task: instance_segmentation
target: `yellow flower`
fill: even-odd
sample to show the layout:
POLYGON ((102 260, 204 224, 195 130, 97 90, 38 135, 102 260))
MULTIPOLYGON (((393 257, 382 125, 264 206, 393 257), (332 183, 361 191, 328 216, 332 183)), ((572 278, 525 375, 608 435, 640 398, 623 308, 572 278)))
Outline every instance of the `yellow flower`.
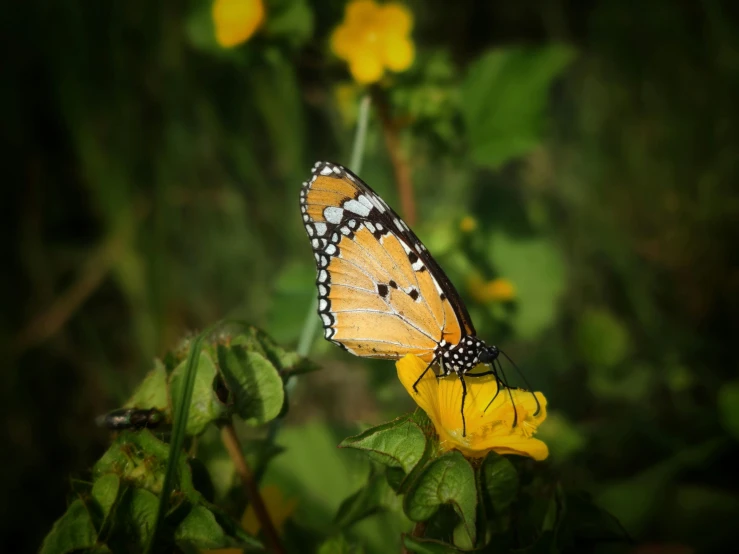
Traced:
POLYGON ((507 390, 502 390, 488 408, 488 404, 496 393, 495 379, 493 375, 478 378, 466 377, 467 393, 464 408, 466 427, 466 436, 462 436, 462 417, 460 412, 462 397, 462 387, 459 378, 453 375, 438 380, 431 370, 427 372, 417 386, 417 394, 413 389, 413 384, 426 367, 426 363, 412 355, 407 355, 395 364, 399 378, 410 395, 425 412, 434 424, 439 437, 441 449, 445 451, 456 449, 468 457, 483 457, 491 450, 501 454, 513 454, 532 457, 536 460, 544 460, 548 455, 548 448, 544 442, 533 437, 538 427, 546 418, 546 399, 541 392, 533 393, 521 390, 511 390, 512 402, 507 390), (517 423, 513 427, 514 416, 517 412, 517 423), (535 415, 537 408, 537 398, 539 403, 539 413, 535 415))
POLYGON ((512 282, 504 278, 499 278, 487 281, 484 281, 479 275, 475 274, 468 281, 468 288, 473 298, 479 302, 483 303, 492 302, 505 302, 513 300, 516 295, 516 291, 512 282))
POLYGON ((466 233, 470 233, 477 229, 477 223, 476 219, 469 215, 462 218, 459 225, 462 232, 466 233))
POLYGON ((415 54, 413 43, 409 36, 413 22, 412 13, 404 6, 397 3, 378 4, 373 0, 353 0, 347 4, 344 21, 335 29, 331 37, 331 49, 340 58, 347 62, 353 78, 362 85, 380 81, 386 69, 397 72, 404 71, 412 65, 415 54))
POLYGON ((249 39, 263 22, 265 15, 263 0, 214 0, 212 7, 212 14, 217 42, 223 47, 228 48, 233 47, 249 39))

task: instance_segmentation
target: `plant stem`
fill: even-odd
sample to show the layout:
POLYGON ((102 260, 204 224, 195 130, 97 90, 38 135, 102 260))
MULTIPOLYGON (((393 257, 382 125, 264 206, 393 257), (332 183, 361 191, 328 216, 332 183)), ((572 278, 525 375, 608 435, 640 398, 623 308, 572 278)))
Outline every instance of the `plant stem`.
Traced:
POLYGON ((233 425, 230 421, 221 427, 221 437, 225 447, 234 463, 235 469, 241 479, 246 494, 258 520, 269 551, 275 554, 281 554, 285 552, 280 541, 279 536, 266 508, 253 474, 246 461, 233 425))
POLYGON ((372 96, 376 104, 381 124, 386 147, 392 164, 400 201, 402 214, 406 222, 412 227, 416 224, 416 212, 410 166, 402 152, 399 134, 399 126, 392 118, 385 93, 378 87, 373 87, 372 96))
MULTIPOLYGON (((369 117, 370 99, 370 95, 364 95, 360 101, 358 117, 349 168, 358 175, 361 171, 366 138, 369 117)), ((314 341, 319 321, 317 314, 318 302, 317 297, 314 297, 304 323, 297 347, 297 353, 302 356, 307 356, 314 341)))
MULTIPOLYGON (((410 536, 418 538, 422 538, 425 534, 426 528, 427 523, 423 521, 421 522, 417 522, 411 531, 410 536)), ((411 554, 411 551, 404 546, 402 548, 402 554, 411 554)))
POLYGON ((133 230, 131 225, 122 225, 107 237, 90 257, 81 269, 75 281, 57 298, 41 313, 34 317, 16 337, 14 347, 17 356, 27 349, 36 345, 53 336, 62 328, 75 312, 98 288, 104 280, 111 268, 120 258, 129 244, 133 230))

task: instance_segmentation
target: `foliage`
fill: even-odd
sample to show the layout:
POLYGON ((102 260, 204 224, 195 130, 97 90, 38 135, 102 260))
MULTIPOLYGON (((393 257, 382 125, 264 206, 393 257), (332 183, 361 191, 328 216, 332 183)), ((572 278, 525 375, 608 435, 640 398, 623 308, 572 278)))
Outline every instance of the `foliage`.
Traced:
POLYGON ((0 373, 1 443, 6 447, 1 551, 130 551, 163 545, 172 549, 271 548, 264 525, 245 527, 246 513, 258 519, 226 437, 232 428, 245 459, 287 552, 598 551, 619 550, 699 552, 730 551, 739 508, 735 466, 739 456, 736 367, 738 215, 737 17, 721 3, 679 4, 662 0, 634 9, 616 0, 570 4, 484 3, 402 2, 413 24, 402 32, 406 56, 370 87, 358 85, 349 61, 331 52, 331 35, 347 21, 346 2, 295 0, 228 1, 94 3, 86 0, 74 5, 15 2, 6 8, 7 86, 2 88, 7 175, 2 318, 5 370, 0 373), (291 350, 315 317, 315 270, 297 210, 297 190, 316 159, 348 163, 364 97, 371 100, 361 176, 405 217, 461 292, 480 336, 504 350, 521 370, 504 365, 510 382, 546 394, 548 416, 536 435, 551 453, 545 462, 492 454, 470 461, 457 452, 443 453, 434 430, 397 381, 390 362, 355 359, 324 341, 311 343, 309 359, 291 350), (112 435, 92 424, 98 415, 120 408, 160 411, 165 423, 112 435), (222 318, 250 321, 188 338, 222 318), (247 7, 252 17, 220 32, 247 7))

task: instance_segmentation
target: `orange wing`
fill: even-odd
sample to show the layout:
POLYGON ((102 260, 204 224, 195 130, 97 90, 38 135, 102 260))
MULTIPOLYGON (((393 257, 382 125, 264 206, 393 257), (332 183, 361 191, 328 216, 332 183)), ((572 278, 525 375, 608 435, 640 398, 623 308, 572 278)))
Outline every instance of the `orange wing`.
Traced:
POLYGON ((393 359, 412 353, 429 362, 433 359, 435 350, 441 341, 457 344, 463 336, 474 333, 469 317, 455 289, 423 245, 407 226, 384 201, 356 176, 341 166, 320 161, 313 167, 313 177, 302 185, 300 201, 303 220, 313 248, 318 272, 319 314, 323 322, 325 337, 358 356, 393 359))

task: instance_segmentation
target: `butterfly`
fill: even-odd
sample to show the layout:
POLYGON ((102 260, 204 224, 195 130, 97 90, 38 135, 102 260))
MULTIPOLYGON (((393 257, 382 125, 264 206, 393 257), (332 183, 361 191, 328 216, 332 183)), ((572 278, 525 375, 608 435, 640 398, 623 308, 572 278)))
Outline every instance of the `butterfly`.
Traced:
POLYGON ((512 389, 505 380, 499 358, 500 350, 478 338, 467 309, 453 284, 416 235, 388 204, 357 176, 345 167, 330 162, 318 162, 313 166, 311 178, 303 183, 300 192, 300 207, 305 228, 311 243, 317 268, 318 312, 323 323, 324 337, 352 354, 363 357, 397 360, 408 354, 415 355, 429 364, 415 383, 414 388, 429 369, 438 362, 441 369, 439 377, 455 374, 462 382, 462 405, 463 437, 466 433, 464 406, 467 391, 465 378, 495 375, 497 390, 494 399, 503 388, 512 389), (492 369, 482 372, 471 372, 479 364, 487 364, 492 369))

